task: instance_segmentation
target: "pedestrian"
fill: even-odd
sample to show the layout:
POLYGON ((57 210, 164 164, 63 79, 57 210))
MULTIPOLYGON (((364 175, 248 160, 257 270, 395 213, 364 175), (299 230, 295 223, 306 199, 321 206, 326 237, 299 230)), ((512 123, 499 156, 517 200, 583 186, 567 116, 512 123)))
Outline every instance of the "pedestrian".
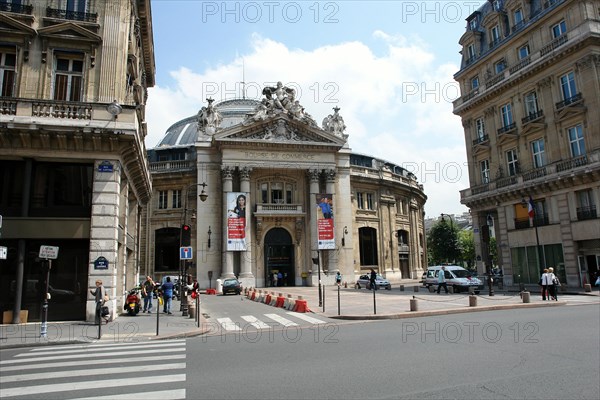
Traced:
POLYGON ((449 292, 447 287, 446 276, 446 271, 445 266, 442 266, 438 273, 438 283, 437 294, 440 294, 441 288, 443 286, 445 290, 445 293, 448 294, 449 292))
MULTIPOLYGON (((102 314, 102 308, 105 304, 108 297, 105 288, 104 289, 102 280, 98 279, 95 283, 96 289, 89 292, 95 297, 95 302, 96 306, 95 311, 95 323, 100 325, 102 314)), ((108 324, 108 316, 106 316, 105 320, 108 324)))
POLYGON ((171 281, 170 277, 166 277, 166 281, 162 286, 163 297, 164 301, 163 312, 168 314, 172 314, 171 310, 172 300, 174 285, 171 281))
POLYGON ((335 277, 336 283, 339 287, 340 286, 342 281, 342 276, 340 272, 338 271, 336 274, 336 279, 335 277))
POLYGON ((277 275, 277 286, 283 286, 283 276, 282 272, 278 272, 277 275))
POLYGON ((548 277, 549 269, 545 268, 540 278, 539 283, 542 289, 542 300, 546 300, 550 298, 549 287, 551 281, 548 277))
POLYGON ((147 276, 146 280, 143 282, 141 290, 143 299, 144 299, 143 312, 151 313, 152 307, 152 303, 153 293, 155 286, 155 284, 151 277, 152 276, 147 276))
POLYGON ((377 275, 376 271, 372 268, 371 267, 370 278, 370 283, 371 289, 376 290, 378 290, 377 289, 376 281, 377 275))
POLYGON ((278 285, 278 276, 277 272, 275 272, 273 273, 272 282, 273 282, 272 286, 275 287, 278 285))
POLYGON ((557 295, 558 287, 560 286, 560 282, 557 276, 553 273, 554 270, 552 267, 548 268, 549 288, 550 291, 549 296, 550 294, 550 299, 553 300, 557 301, 557 295))

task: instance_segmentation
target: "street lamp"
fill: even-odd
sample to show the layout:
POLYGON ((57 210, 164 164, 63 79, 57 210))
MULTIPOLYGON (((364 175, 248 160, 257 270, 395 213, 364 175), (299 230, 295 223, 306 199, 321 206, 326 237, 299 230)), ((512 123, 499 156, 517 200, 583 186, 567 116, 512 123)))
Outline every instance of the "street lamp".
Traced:
POLYGON ((543 271, 542 265, 546 265, 544 253, 540 251, 539 237, 535 215, 535 205, 531 196, 529 202, 523 197, 521 201, 522 208, 528 209, 531 205, 533 212, 533 217, 530 217, 530 226, 533 226, 534 228, 536 240, 536 248, 537 254, 538 268, 540 275, 543 271))
MULTIPOLYGON (((184 235, 191 235, 190 228, 187 224, 187 212, 192 211, 191 219, 194 224, 196 219, 196 214, 194 210, 189 210, 188 205, 189 191, 194 187, 202 186, 202 189, 199 195, 200 200, 203 202, 207 200, 208 194, 204 191, 207 185, 204 181, 203 183, 194 183, 189 185, 186 189, 185 200, 181 224, 180 239, 180 248, 185 245, 188 246, 192 243, 183 243, 184 235), (184 227, 188 227, 188 231, 184 232, 184 227)), ((188 308, 187 297, 184 293, 184 285, 183 281, 186 277, 187 273, 186 263, 187 259, 181 259, 181 253, 180 255, 180 270, 179 289, 179 293, 181 300, 181 311, 183 312, 183 316, 187 316, 188 308)))
POLYGON ((345 235, 349 234, 348 233, 348 229, 346 225, 345 227, 344 225, 343 234, 341 245, 344 246, 345 246, 345 235))
POLYGON ((491 263, 490 240, 490 228, 493 224, 493 219, 489 213, 486 218, 486 225, 482 226, 482 238, 485 245, 486 254, 485 255, 486 271, 487 269, 488 292, 489 296, 494 296, 493 283, 491 263))

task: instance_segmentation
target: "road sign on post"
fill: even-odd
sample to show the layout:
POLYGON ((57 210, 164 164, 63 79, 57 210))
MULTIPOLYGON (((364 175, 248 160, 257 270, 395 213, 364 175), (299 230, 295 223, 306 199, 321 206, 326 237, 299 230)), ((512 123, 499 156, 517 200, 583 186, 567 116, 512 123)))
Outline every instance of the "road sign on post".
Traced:
POLYGON ((193 251, 192 247, 188 246, 186 247, 180 247, 180 260, 189 260, 193 259, 193 251))
POLYGON ((40 247, 39 258, 50 259, 57 259, 58 255, 59 247, 41 245, 43 246, 40 247))
POLYGON ((47 322, 48 308, 49 286, 49 282, 51 266, 53 259, 57 259, 58 255, 59 247, 40 245, 39 257, 48 260, 48 266, 46 276, 45 287, 45 291, 43 299, 42 310, 42 320, 40 336, 46 339, 47 335, 47 322))

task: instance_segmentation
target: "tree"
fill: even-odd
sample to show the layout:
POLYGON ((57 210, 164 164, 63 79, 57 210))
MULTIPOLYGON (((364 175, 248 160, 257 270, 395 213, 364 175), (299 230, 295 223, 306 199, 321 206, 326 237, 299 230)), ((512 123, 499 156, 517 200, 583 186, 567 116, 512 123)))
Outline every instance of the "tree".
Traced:
POLYGON ((461 252, 458 244, 457 229, 451 222, 449 223, 443 218, 430 229, 427 239, 428 251, 428 259, 432 265, 443 263, 454 262, 461 259, 461 252))
POLYGON ((490 250, 490 257, 492 264, 492 266, 497 266, 498 264, 498 259, 497 242, 495 237, 491 237, 489 245, 490 247, 489 252, 490 250))
POLYGON ((458 233, 458 238, 462 261, 467 263, 467 269, 473 269, 475 262, 475 251, 474 234, 472 230, 463 230, 458 233))

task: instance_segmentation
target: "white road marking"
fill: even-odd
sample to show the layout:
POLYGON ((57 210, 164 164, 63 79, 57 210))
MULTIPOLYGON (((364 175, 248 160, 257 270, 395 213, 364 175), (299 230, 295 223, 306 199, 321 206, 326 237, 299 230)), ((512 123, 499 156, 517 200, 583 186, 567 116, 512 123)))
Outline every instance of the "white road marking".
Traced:
POLYGON ((241 331, 241 329, 238 324, 233 322, 230 318, 218 318, 217 320, 226 331, 241 331))
POLYGON ((313 324, 324 324, 327 322, 312 317, 305 314, 300 313, 288 312, 287 314, 303 320, 313 324))
POLYGON ((262 321, 251 315, 247 315, 245 316, 241 316, 241 318, 248 322, 253 326, 258 329, 269 329, 270 327, 269 325, 262 321))
POLYGON ((298 324, 291 321, 277 314, 264 314, 266 317, 271 319, 282 325, 287 327, 292 326, 298 326, 298 324))

